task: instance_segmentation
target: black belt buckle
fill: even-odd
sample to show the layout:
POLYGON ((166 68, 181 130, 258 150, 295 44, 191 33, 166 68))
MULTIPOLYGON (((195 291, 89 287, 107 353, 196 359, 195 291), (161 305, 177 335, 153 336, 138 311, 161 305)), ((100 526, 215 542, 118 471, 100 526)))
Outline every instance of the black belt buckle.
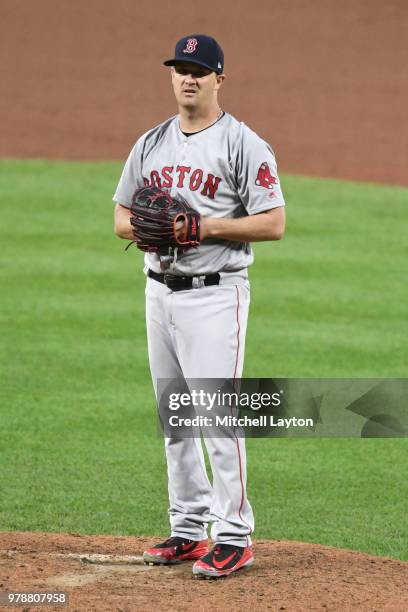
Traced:
POLYGON ((164 282, 166 286, 170 289, 174 291, 192 288, 192 279, 184 276, 178 276, 170 274, 165 273, 163 277, 164 282))

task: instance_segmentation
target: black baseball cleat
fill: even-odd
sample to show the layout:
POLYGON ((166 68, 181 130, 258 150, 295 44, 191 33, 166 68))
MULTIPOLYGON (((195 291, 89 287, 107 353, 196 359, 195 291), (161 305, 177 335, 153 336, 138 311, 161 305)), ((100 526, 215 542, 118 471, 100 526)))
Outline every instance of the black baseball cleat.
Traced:
POLYGON ((207 553, 209 549, 208 540, 195 541, 175 536, 168 539, 162 543, 156 545, 146 550, 143 554, 143 559, 146 564, 161 565, 174 564, 189 560, 197 560, 207 553))
POLYGON ((193 574, 197 577, 211 577, 216 578, 228 575, 236 571, 245 567, 249 567, 253 564, 254 558, 252 547, 242 547, 226 544, 216 544, 210 552, 197 561, 193 566, 193 574))

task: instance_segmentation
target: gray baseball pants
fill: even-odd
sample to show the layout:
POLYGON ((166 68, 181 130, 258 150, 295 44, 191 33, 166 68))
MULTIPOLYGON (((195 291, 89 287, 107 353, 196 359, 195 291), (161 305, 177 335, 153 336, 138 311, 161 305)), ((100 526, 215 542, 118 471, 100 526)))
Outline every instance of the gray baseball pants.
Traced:
MULTIPOLYGON (((157 397, 157 380, 161 378, 187 379, 218 378, 239 379, 242 374, 244 359, 245 338, 250 300, 250 289, 247 277, 239 273, 221 274, 220 285, 173 292, 160 282, 147 277, 146 292, 146 315, 149 361, 154 388, 157 397)), ((204 440, 212 471, 212 484, 207 476, 201 437, 177 438, 164 438, 168 472, 169 508, 171 535, 196 540, 206 539, 208 523, 212 523, 211 538, 213 542, 245 546, 250 545, 254 522, 253 513, 246 492, 246 462, 245 439, 232 436, 231 438, 207 437, 204 440)))

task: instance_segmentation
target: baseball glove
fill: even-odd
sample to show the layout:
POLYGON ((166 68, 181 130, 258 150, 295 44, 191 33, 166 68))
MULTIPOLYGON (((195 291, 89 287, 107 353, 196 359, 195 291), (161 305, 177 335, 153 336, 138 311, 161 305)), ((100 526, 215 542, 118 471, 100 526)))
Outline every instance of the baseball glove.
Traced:
POLYGON ((140 250, 148 252, 168 253, 171 248, 178 248, 181 252, 193 247, 197 247, 200 243, 200 214, 193 209, 182 196, 173 197, 166 191, 154 186, 148 186, 137 189, 134 194, 132 200, 130 220, 134 237, 134 242, 140 250))

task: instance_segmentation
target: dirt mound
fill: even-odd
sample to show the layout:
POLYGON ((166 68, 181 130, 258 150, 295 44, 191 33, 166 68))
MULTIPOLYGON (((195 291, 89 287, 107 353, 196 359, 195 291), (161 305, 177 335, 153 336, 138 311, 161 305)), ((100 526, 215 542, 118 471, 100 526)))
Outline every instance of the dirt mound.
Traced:
MULTIPOLYGON (((325 546, 285 541, 256 541, 254 546, 256 559, 253 567, 221 580, 197 580, 192 577, 191 562, 169 567, 144 566, 141 555, 144 549, 155 541, 148 538, 7 532, 0 534, 0 591, 66 591, 69 596, 69 609, 92 611, 106 611, 165 610, 169 608, 182 611, 187 610, 288 610, 293 611, 318 610, 400 611, 408 609, 408 593, 403 591, 408 582, 408 563, 325 546)), ((51 606, 36 606, 32 609, 50 611, 51 606)))

